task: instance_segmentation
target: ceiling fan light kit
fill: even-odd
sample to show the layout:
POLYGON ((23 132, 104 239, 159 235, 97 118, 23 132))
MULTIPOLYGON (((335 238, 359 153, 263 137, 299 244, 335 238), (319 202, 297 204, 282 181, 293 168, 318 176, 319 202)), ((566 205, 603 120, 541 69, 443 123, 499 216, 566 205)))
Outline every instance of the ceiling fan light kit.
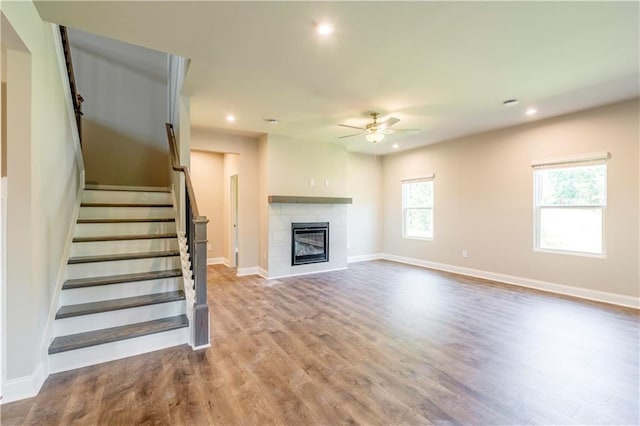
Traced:
POLYGON ((384 138, 384 134, 382 133, 377 132, 373 132, 365 135, 365 137, 369 142, 376 143, 382 141, 384 138))
POLYGON ((394 117, 390 117, 386 120, 380 123, 376 122, 380 114, 376 112, 372 112, 371 115, 373 121, 365 126, 364 128, 360 127, 342 124, 338 124, 338 126, 357 129, 362 131, 358 133, 339 137, 341 138, 354 137, 352 136, 364 135, 367 141, 374 143, 381 142, 387 133, 401 133, 403 132, 414 133, 418 131, 418 129, 388 129, 401 120, 394 117))

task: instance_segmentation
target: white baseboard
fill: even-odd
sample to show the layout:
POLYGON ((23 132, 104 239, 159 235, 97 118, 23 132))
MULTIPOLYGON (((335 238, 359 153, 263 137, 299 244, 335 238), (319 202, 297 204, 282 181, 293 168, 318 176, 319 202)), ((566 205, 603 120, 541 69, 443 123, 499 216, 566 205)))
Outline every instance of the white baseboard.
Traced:
POLYGON ((354 256, 350 256, 347 258, 347 262, 350 263, 375 260, 382 259, 384 255, 381 253, 373 253, 375 254, 358 255, 354 256))
POLYGON ((607 292, 582 288, 526 278, 463 267, 388 254, 382 254, 382 259, 454 273, 474 277, 495 281, 507 284, 530 288, 563 295, 627 307, 640 309, 640 299, 634 297, 607 292))
POLYGON ((192 350, 196 351, 210 348, 211 347, 211 343, 206 343, 208 344, 197 346, 191 346, 192 350))
POLYGON ((0 404, 4 404, 22 399, 33 397, 37 395, 47 377, 42 363, 40 363, 31 375, 19 378, 8 380, 4 385, 2 391, 2 398, 0 404))
POLYGON ((261 267, 259 269, 259 275, 264 278, 267 279, 268 279, 268 271, 265 269, 261 267))
POLYGON ((256 266, 256 267, 237 268, 236 276, 241 277, 241 276, 256 275, 260 275, 260 268, 256 266))
POLYGON ((346 267, 340 267, 342 268, 327 269, 329 270, 313 271, 286 275, 274 276, 266 276, 262 274, 259 274, 262 276, 270 280, 273 279, 277 279, 291 277, 308 275, 324 273, 329 272, 340 271, 349 269, 346 267))
POLYGON ((215 258, 207 258, 207 265, 211 265, 222 264, 228 267, 229 267, 229 262, 226 258, 222 257, 219 257, 215 258))

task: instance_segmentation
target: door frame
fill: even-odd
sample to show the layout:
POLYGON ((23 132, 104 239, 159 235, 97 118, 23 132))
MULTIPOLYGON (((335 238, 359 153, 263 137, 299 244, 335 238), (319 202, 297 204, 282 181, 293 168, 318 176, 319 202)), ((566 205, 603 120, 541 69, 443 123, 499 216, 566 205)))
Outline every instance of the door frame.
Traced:
POLYGON ((238 174, 230 175, 229 182, 229 226, 229 262, 231 267, 238 267, 239 252, 238 248, 239 244, 238 210, 238 174))

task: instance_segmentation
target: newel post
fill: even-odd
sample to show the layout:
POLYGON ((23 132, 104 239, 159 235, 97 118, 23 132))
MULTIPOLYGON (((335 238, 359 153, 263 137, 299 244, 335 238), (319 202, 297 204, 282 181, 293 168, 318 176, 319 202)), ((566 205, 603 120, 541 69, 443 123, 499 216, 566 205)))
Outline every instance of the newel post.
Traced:
POLYGON ((207 237, 207 232, 206 227, 209 220, 203 216, 197 216, 193 220, 195 231, 193 236, 195 249, 192 255, 192 266, 195 277, 195 295, 194 318, 195 326, 194 344, 195 348, 210 345, 210 336, 209 311, 207 303, 207 237))

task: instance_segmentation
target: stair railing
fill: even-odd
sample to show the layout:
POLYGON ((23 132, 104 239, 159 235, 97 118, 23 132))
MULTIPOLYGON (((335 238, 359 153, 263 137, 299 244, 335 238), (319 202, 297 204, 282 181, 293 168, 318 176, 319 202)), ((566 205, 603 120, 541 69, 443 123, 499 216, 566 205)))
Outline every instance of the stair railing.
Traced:
POLYGON ((207 216, 201 216, 199 213, 188 167, 181 165, 174 130, 172 124, 166 122, 166 131, 169 144, 172 170, 183 173, 185 178, 185 232, 188 250, 191 261, 191 271, 195 288, 195 295, 193 315, 194 327, 194 348, 203 347, 209 345, 209 312, 207 302, 207 267, 206 263, 207 251, 207 232, 206 228, 208 221, 207 216))
POLYGON ((62 44, 66 65, 67 72, 71 94, 78 132, 80 143, 82 143, 82 124, 81 119, 83 115, 82 110, 82 103, 84 102, 84 98, 77 92, 75 77, 72 61, 70 46, 67 30, 66 26, 59 26, 62 44))

